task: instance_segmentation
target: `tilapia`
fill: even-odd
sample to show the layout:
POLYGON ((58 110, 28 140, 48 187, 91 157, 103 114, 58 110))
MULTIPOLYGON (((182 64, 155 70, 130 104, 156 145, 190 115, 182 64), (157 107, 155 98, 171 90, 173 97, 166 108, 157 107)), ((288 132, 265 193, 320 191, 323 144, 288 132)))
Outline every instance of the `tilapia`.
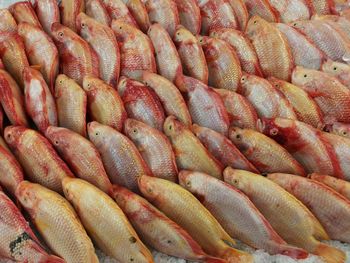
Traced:
POLYGON ((180 170, 184 169, 204 172, 217 178, 221 178, 221 175, 223 167, 209 152, 203 145, 197 137, 185 126, 174 117, 170 115, 166 120, 164 124, 164 132, 169 138, 172 144, 176 159, 177 166, 180 170))
MULTIPOLYGON (((59 8, 60 10, 61 24, 69 28, 74 32, 76 32, 77 31, 76 26, 76 19, 79 13, 84 12, 85 10, 85 1, 83 0, 73 0, 75 1, 67 0, 61 0, 59 8)), ((57 30, 52 28, 51 28, 52 31, 57 30)), ((55 31, 51 33, 55 34, 55 31)))
POLYGON ((90 17, 94 19, 98 22, 106 26, 110 26, 111 22, 111 19, 107 11, 103 2, 103 0, 87 0, 85 4, 85 13, 90 17))
POLYGON ((289 245, 277 234, 270 224, 249 199, 249 198, 240 191, 228 184, 203 173, 186 171, 181 171, 179 175, 180 185, 199 198, 202 204, 207 208, 223 227, 231 237, 234 237, 255 248, 265 250, 271 254, 281 254, 289 256, 296 259, 302 259, 307 257, 308 253, 302 249, 297 248, 289 245))
POLYGON ((107 173, 112 183, 125 187, 133 191, 138 191, 137 181, 137 177, 143 174, 151 175, 152 173, 133 142, 124 135, 111 127, 100 124, 97 122, 92 122, 88 124, 88 130, 89 138, 98 150, 100 154, 107 173))
POLYGON ((58 120, 58 125, 65 128, 69 129, 85 137, 86 137, 86 120, 87 100, 87 96, 83 89, 72 79, 69 78, 65 75, 61 74, 56 78, 55 93, 55 97, 57 110, 58 120))
POLYGON ((3 32, 16 32, 17 30, 17 24, 14 18, 8 9, 2 8, 4 9, 0 9, 0 15, 2 19, 1 18, 0 25, 0 31, 3 32))
POLYGON ((113 87, 117 87, 120 70, 120 53, 118 45, 116 38, 112 29, 107 26, 102 25, 93 19, 89 17, 83 13, 80 13, 77 17, 76 21, 77 25, 77 30, 82 37, 89 43, 92 48, 96 53, 98 57, 99 63, 99 72, 100 78, 113 87))
POLYGON ((309 0, 275 0, 268 0, 268 1, 271 6, 278 14, 280 22, 285 23, 287 23, 299 20, 306 20, 310 19, 311 15, 311 12, 310 7, 308 2, 309 0))
POLYGON ((196 0, 189 0, 185 1, 181 0, 175 0, 177 8, 179 15, 181 25, 182 25, 194 35, 196 35, 200 33, 201 27, 201 16, 200 9, 196 0))
POLYGON ((310 178, 328 186, 329 187, 333 189, 349 200, 350 200, 350 182, 345 181, 341 179, 336 178, 331 176, 318 174, 312 173, 314 174, 309 175, 309 179, 310 178))
POLYGON ((52 26, 52 36, 57 46, 59 53, 60 57, 60 61, 61 73, 64 74, 73 79, 79 84, 82 85, 82 83, 84 76, 89 75, 99 77, 99 62, 98 57, 96 53, 89 45, 86 41, 69 28, 55 22, 52 26))
POLYGON ((136 27, 137 27, 137 24, 127 7, 122 0, 102 0, 107 11, 111 19, 115 19, 124 21, 124 22, 136 27))
POLYGON ((326 15, 331 13, 335 11, 334 8, 335 8, 334 4, 334 0, 311 0, 309 1, 313 8, 315 13, 319 14, 320 15, 326 15))
POLYGON ((20 1, 16 3, 15 3, 9 7, 9 9, 18 24, 19 23, 26 22, 32 25, 37 27, 42 28, 38 18, 36 14, 30 1, 20 1))
POLYGON ((243 0, 246 6, 250 16, 258 16, 265 20, 269 22, 278 22, 280 18, 279 19, 279 15, 277 12, 270 4, 268 0, 243 0))
POLYGON ((331 133, 348 138, 350 138, 350 124, 346 123, 337 122, 333 122, 333 123, 326 125, 325 130, 331 133))
MULTIPOLYGON (((349 40, 350 34, 350 21, 344 17, 336 15, 317 15, 317 14, 313 16, 312 19, 325 21, 327 23, 336 30, 341 32, 341 34, 344 34, 349 40)), ((350 8, 349 2, 348 4, 350 8)))
POLYGON ((128 136, 134 143, 143 157, 151 171, 154 176, 176 182, 178 172, 176 164, 175 155, 173 151, 172 146, 167 137, 160 131, 139 121, 132 119, 126 119, 124 126, 124 134, 128 136))
POLYGON ((50 126, 46 131, 45 135, 50 141, 60 155, 70 167, 75 174, 77 176, 89 182, 107 193, 110 191, 112 185, 108 177, 102 162, 101 156, 96 148, 89 140, 78 134, 65 128, 50 126))
POLYGON ((322 65, 322 66, 321 70, 335 77, 345 86, 350 89, 350 65, 338 62, 337 62, 330 60, 326 60, 322 65))
POLYGON ((93 245, 85 230, 80 222, 76 213, 73 208, 67 200, 57 193, 50 190, 38 184, 34 184, 24 180, 18 187, 16 191, 16 196, 20 203, 29 214, 39 232, 49 246, 52 251, 64 259, 67 263, 72 262, 80 262, 95 263, 99 262, 93 245), (61 236, 63 232, 65 236, 61 236))
POLYGON ((75 209, 81 221, 88 233, 96 243, 99 248, 103 250, 106 254, 116 259, 120 262, 127 262, 154 263, 150 252, 142 242, 122 211, 114 201, 106 194, 97 188, 85 181, 80 179, 72 179, 66 178, 63 183, 65 197, 69 200, 75 209), (102 222, 102 224, 96 224, 96 222, 102 222))
POLYGON ((249 15, 248 10, 244 2, 244 0, 228 0, 232 9, 234 13, 237 24, 237 28, 244 32, 249 19, 249 15))
POLYGON ((148 29, 149 28, 151 24, 147 11, 144 0, 122 0, 128 8, 132 16, 135 20, 140 29, 145 33, 147 33, 148 29))
POLYGON ((12 151, 23 168, 27 179, 35 183, 38 183, 48 188, 57 192, 62 193, 62 179, 65 177, 74 177, 74 176, 68 167, 58 155, 48 140, 36 131, 19 126, 7 126, 4 133, 4 138, 12 151))
POLYGON ((36 12, 38 19, 44 30, 47 34, 51 35, 51 28, 52 24, 56 22, 60 22, 60 12, 58 4, 56 0, 35 0, 34 3, 34 8, 36 12))
POLYGON ((28 114, 34 122, 36 126, 40 131, 44 133, 49 126, 57 126, 58 123, 57 118, 57 113, 56 104, 54 98, 41 73, 38 71, 30 67, 25 67, 23 71, 24 84, 25 88, 24 90, 25 100, 25 107, 28 114))

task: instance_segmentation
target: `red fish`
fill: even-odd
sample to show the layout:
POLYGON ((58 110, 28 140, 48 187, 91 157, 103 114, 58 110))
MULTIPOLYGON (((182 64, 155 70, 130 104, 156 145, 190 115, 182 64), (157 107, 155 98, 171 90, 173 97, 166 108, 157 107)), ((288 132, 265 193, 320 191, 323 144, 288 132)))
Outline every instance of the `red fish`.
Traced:
POLYGON ((147 32, 151 24, 147 11, 144 0, 123 0, 123 1, 128 8, 131 14, 135 20, 137 24, 144 33, 148 33, 147 32))
POLYGON ((311 15, 311 12, 310 7, 308 1, 310 0, 268 0, 268 1, 273 9, 277 12, 281 22, 286 23, 299 20, 306 20, 310 19, 311 15))
POLYGON ((57 1, 55 0, 35 0, 34 5, 35 10, 39 20, 43 28, 47 34, 51 35, 51 28, 52 24, 56 22, 60 22, 60 12, 57 1))
POLYGON ((60 11, 61 23, 65 26, 69 28, 73 31, 76 32, 76 18, 80 12, 84 12, 85 10, 85 1, 83 0, 73 0, 75 1, 67 0, 62 0, 60 4, 60 11))
POLYGON ((137 27, 137 24, 127 7, 122 0, 102 0, 107 11, 110 17, 113 19, 121 20, 134 26, 137 27))
POLYGON ((244 32, 249 19, 249 14, 246 5, 245 6, 244 0, 229 0, 229 2, 233 11, 235 15, 236 21, 240 30, 244 32))
POLYGON ((17 23, 26 22, 34 26, 41 28, 41 25, 37 16, 30 1, 20 1, 10 6, 9 9, 15 19, 16 19, 17 23))
POLYGON ((201 18, 200 9, 196 0, 189 0, 185 1, 181 0, 175 0, 177 7, 179 15, 181 25, 182 25, 187 29, 194 35, 196 35, 200 33, 201 27, 201 18))
POLYGON ((279 15, 276 10, 272 7, 268 1, 269 0, 243 0, 248 10, 250 16, 258 16, 270 22, 278 22, 279 20, 279 15))

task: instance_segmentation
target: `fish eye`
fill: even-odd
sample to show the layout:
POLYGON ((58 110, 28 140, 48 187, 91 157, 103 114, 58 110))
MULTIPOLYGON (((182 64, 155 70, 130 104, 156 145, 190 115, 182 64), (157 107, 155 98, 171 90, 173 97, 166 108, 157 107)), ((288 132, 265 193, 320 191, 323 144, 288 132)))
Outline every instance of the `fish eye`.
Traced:
POLYGON ((137 134, 135 133, 137 133, 137 129, 133 129, 133 133, 137 134))
POLYGON ((120 26, 119 28, 121 31, 122 27, 122 26, 120 26))
POLYGON ((343 135, 347 135, 347 132, 345 131, 342 132, 343 135))
POLYGON ((271 129, 270 133, 273 137, 274 136, 278 134, 278 129, 274 128, 272 129, 271 129))
POLYGON ((236 179, 234 179, 233 182, 234 184, 238 184, 239 181, 236 179))
POLYGON ((81 27, 84 28, 85 27, 85 23, 81 23, 81 27))
POLYGON ((239 134, 237 134, 236 137, 236 139, 240 140, 241 139, 241 135, 239 134))
POLYGON ((59 84, 62 84, 64 82, 61 80, 59 80, 59 84))
POLYGON ((150 193, 152 193, 153 192, 151 188, 149 188, 146 190, 150 193))
POLYGON ((99 134, 99 132, 96 132, 95 135, 98 136, 99 134))
POLYGON ((243 82, 247 79, 244 77, 242 77, 241 80, 243 82))
POLYGON ((57 140, 53 143, 56 145, 59 145, 59 142, 57 140))
POLYGON ((132 243, 136 243, 137 239, 136 238, 132 236, 132 237, 129 238, 129 241, 132 243))
POLYGON ((170 124, 168 127, 169 130, 172 130, 173 126, 170 124))
POLYGON ((191 187, 191 181, 187 181, 186 184, 188 187, 191 187))
POLYGON ((11 134, 7 134, 7 138, 11 138, 11 134))
POLYGON ((201 37, 199 41, 201 44, 203 41, 203 39, 201 37))
POLYGON ((304 78, 307 78, 308 75, 306 74, 304 74, 304 78))
POLYGON ((256 24, 257 22, 257 20, 254 20, 253 23, 256 24))
POLYGON ((58 35, 59 37, 63 37, 64 33, 63 32, 59 32, 58 35))
POLYGON ((333 70, 336 71, 337 69, 337 67, 334 67, 333 70))
POLYGON ((294 23, 293 26, 297 26, 297 23, 294 23))
POLYGON ((178 35, 176 36, 180 36, 180 32, 175 33, 178 35))
POLYGON ((130 260, 132 263, 134 260, 134 258, 131 257, 130 260))

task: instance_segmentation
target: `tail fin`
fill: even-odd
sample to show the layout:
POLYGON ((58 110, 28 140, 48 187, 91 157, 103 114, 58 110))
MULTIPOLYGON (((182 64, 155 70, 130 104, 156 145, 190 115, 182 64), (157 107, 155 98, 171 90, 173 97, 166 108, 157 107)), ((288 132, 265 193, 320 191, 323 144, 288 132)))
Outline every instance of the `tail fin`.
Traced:
POLYGON ((285 255, 295 259, 304 259, 308 257, 309 253, 303 249, 287 245, 281 245, 279 253, 283 255, 285 255))
POLYGON ((223 259, 209 256, 205 257, 202 261, 206 263, 227 263, 227 261, 223 259))
POLYGON ((44 258, 39 262, 42 263, 65 263, 66 261, 59 257, 52 255, 48 255, 48 256, 44 258))
POLYGON ((320 243, 319 244, 316 248, 312 253, 322 257, 323 260, 328 263, 344 263, 346 258, 346 256, 344 252, 336 248, 330 246, 326 244, 320 243))
POLYGON ((251 254, 232 248, 227 248, 222 255, 219 255, 228 262, 231 263, 250 263, 254 262, 253 256, 251 254))

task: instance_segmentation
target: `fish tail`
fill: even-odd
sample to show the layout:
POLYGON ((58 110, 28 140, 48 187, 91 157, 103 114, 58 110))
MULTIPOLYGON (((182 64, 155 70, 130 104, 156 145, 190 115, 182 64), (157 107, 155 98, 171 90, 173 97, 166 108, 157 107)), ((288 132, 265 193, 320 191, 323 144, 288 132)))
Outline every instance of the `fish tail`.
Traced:
POLYGON ((254 262, 253 256, 251 254, 232 248, 227 248, 222 255, 219 256, 227 261, 227 262, 232 263, 250 263, 254 262))
POLYGON ((344 263, 346 258, 346 256, 344 252, 336 248, 330 246, 326 244, 320 243, 312 253, 317 255, 323 258, 324 261, 328 263, 344 263))
POLYGON ((288 256, 295 259, 304 259, 308 257, 309 253, 303 249, 287 245, 282 245, 281 247, 280 245, 280 250, 279 252, 280 254, 288 256))

